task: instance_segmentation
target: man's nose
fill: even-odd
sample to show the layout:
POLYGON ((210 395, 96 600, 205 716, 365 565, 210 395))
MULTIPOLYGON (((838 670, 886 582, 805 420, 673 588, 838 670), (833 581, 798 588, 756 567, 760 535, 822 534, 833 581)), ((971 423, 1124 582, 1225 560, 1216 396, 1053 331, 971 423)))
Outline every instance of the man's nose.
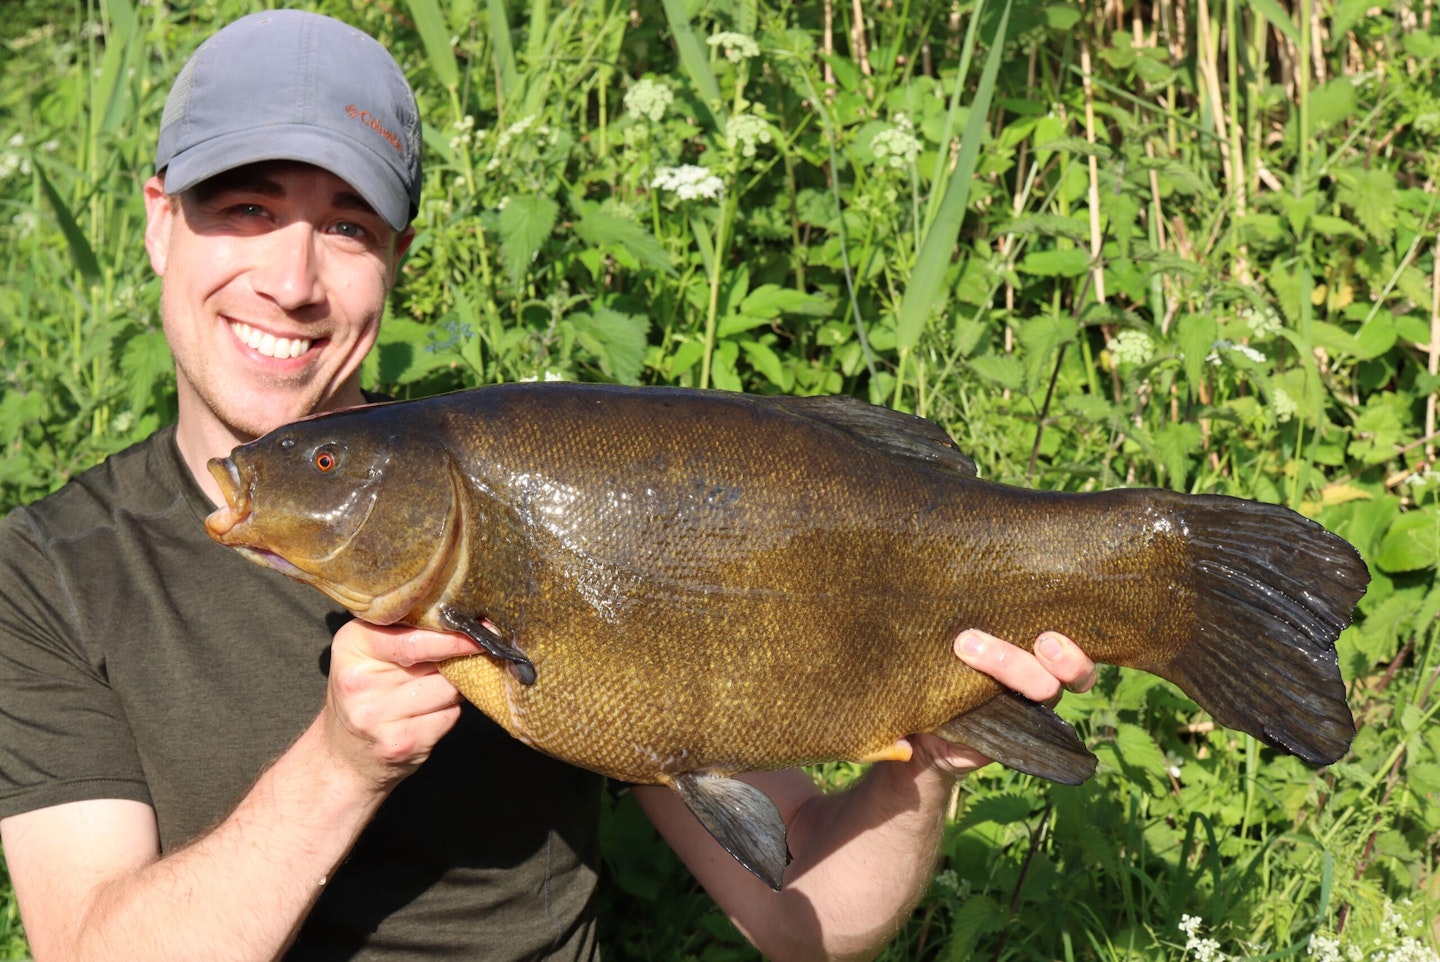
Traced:
POLYGON ((262 262, 252 271, 253 283, 257 293, 270 299, 286 311, 295 311, 324 300, 325 292, 320 270, 322 253, 319 249, 317 232, 309 222, 296 221, 270 232, 266 238, 267 248, 262 254, 262 262))

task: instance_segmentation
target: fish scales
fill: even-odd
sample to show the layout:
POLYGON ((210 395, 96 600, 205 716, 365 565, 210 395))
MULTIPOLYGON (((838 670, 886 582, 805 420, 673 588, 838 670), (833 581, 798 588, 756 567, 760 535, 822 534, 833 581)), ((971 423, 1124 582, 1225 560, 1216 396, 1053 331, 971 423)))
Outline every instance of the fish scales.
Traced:
POLYGON ((1352 548, 1312 523, 1278 506, 1148 489, 1083 494, 1040 492, 982 481, 941 430, 925 421, 845 399, 762 398, 717 392, 548 384, 495 387, 323 416, 285 427, 213 464, 228 501, 207 523, 213 536, 328 592, 371 621, 468 631, 490 652, 441 666, 465 695, 517 737, 560 758, 627 781, 670 784, 746 866, 777 885, 773 850, 759 855, 712 819, 733 773, 820 761, 880 757, 898 739, 921 731, 972 742, 1017 768, 1074 782, 1087 775, 1094 761, 1042 708, 997 698, 1001 687, 956 659, 950 645, 960 629, 980 628, 1024 644, 1046 629, 1064 632, 1097 660, 1153 671, 1178 683, 1221 720, 1316 763, 1338 758, 1354 733, 1332 648, 1369 576, 1352 548), (339 454, 339 467, 318 474, 310 459, 320 449, 339 454))

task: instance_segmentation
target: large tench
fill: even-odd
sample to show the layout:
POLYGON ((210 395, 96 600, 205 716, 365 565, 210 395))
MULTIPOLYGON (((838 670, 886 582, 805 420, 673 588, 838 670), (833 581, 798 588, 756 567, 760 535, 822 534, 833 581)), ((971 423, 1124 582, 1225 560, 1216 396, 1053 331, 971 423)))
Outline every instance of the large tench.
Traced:
POLYGON ((576 384, 513 384, 342 411, 289 424, 209 464, 228 502, 206 520, 211 537, 322 591, 366 621, 466 632, 488 653, 445 662, 439 670, 483 711, 519 739, 558 758, 628 782, 671 785, 724 847, 776 889, 787 861, 783 824, 768 798, 730 775, 824 761, 904 757, 904 735, 929 732, 970 744, 1015 768, 1073 784, 1091 775, 1095 759, 1054 712, 1005 691, 955 657, 951 642, 962 629, 978 628, 1022 644, 1048 629, 1068 634, 1094 660, 1147 670, 1175 683, 1219 721, 1317 765, 1340 758, 1355 732, 1333 646, 1369 580, 1365 565, 1348 543, 1286 508, 1238 499, 1141 489, 1079 494, 1040 492, 983 481, 945 433, 931 422, 848 398, 794 398, 576 384))

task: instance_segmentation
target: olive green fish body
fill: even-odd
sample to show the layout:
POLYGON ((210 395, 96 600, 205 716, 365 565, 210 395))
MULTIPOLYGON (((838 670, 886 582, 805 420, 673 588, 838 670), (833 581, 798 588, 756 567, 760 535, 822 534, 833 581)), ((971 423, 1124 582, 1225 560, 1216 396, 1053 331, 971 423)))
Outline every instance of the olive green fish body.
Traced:
POLYGON ((1145 489, 1076 494, 1038 492, 982 481, 941 430, 923 420, 841 398, 764 398, 715 392, 546 384, 497 387, 340 413, 286 426, 214 464, 230 505, 207 521, 213 536, 326 591, 371 621, 467 630, 491 651, 441 668, 463 693, 517 737, 563 759, 628 781, 672 784, 731 851, 775 885, 774 853, 737 852, 752 827, 711 824, 728 806, 711 797, 734 783, 709 777, 817 761, 880 758, 904 735, 933 731, 974 744, 1021 769, 1073 781, 1087 776, 1094 760, 1062 743, 1045 709, 999 697, 1000 687, 953 656, 953 637, 974 626, 1023 643, 1046 629, 1066 633, 1096 660, 1150 670, 1176 682, 1221 720, 1318 764, 1340 756, 1354 733, 1332 648, 1367 580, 1363 564, 1346 543, 1283 507, 1145 489))

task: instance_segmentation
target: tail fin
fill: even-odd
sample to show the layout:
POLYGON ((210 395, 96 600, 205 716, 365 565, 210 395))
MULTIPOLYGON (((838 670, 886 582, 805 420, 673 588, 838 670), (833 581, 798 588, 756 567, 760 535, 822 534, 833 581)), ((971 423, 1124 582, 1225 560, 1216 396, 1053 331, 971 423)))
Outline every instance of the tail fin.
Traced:
POLYGON ((1177 496, 1172 508, 1185 525, 1196 594, 1196 622, 1190 641, 1168 662, 1148 669, 1175 683, 1225 726, 1246 732, 1313 765, 1328 764, 1343 756, 1356 732, 1338 667, 1335 642, 1366 589, 1370 576, 1362 559, 1349 543, 1285 507, 1219 496, 1177 496))

